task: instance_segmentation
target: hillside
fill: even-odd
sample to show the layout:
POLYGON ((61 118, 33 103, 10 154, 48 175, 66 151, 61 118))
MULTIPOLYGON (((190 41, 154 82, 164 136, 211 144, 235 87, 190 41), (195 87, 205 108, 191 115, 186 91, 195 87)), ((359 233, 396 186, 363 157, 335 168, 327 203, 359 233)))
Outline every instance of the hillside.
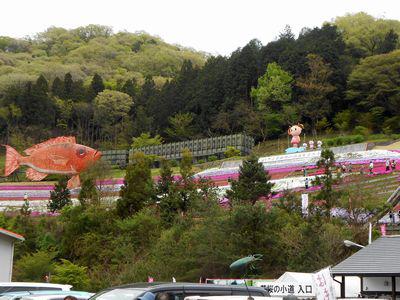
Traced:
POLYGON ((138 32, 134 33, 124 32, 113 33, 111 27, 96 25, 90 25, 70 30, 62 28, 51 27, 32 38, 20 39, 15 39, 8 37, 0 37, 0 83, 19 76, 35 78, 43 74, 48 81, 53 81, 56 77, 63 78, 66 73, 70 72, 74 80, 86 80, 88 76, 92 76, 96 73, 100 74, 110 86, 116 85, 117 82, 135 78, 141 83, 146 75, 154 76, 160 84, 177 74, 184 60, 190 60, 196 66, 202 66, 207 55, 178 45, 170 45, 158 37, 152 36, 144 32, 138 32))

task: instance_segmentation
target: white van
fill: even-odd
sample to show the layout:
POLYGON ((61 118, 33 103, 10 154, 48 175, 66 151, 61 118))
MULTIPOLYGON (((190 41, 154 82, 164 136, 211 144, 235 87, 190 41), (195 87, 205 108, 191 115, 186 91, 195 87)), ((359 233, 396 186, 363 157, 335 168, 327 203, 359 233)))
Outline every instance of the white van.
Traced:
POLYGON ((57 284, 45 283, 23 282, 0 282, 0 295, 4 293, 10 292, 29 291, 39 291, 43 290, 50 291, 52 290, 57 291, 70 291, 73 285, 57 284))

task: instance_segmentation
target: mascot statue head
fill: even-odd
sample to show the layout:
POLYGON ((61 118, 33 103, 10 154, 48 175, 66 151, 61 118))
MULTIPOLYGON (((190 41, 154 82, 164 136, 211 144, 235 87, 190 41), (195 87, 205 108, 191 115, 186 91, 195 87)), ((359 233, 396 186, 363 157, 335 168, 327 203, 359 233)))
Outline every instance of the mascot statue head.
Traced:
POLYGON ((305 127, 301 124, 299 123, 296 125, 292 125, 294 126, 289 127, 288 132, 288 134, 292 136, 292 138, 291 143, 293 147, 297 148, 300 143, 300 137, 302 130, 305 127))

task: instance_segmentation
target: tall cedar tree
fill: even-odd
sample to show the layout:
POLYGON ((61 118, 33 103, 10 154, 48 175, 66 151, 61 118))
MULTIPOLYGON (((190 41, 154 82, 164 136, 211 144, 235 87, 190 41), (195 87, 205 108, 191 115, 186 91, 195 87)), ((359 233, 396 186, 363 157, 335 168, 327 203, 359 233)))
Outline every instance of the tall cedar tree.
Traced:
POLYGON ((320 159, 317 163, 317 167, 324 169, 324 175, 316 178, 316 180, 312 183, 315 185, 321 186, 321 190, 316 194, 315 199, 323 202, 323 206, 325 210, 326 215, 329 216, 332 208, 338 205, 341 193, 340 191, 334 191, 334 185, 340 184, 340 177, 334 177, 332 172, 335 167, 335 157, 333 152, 329 149, 322 150, 320 159))
POLYGON ((82 183, 80 193, 79 191, 78 199, 80 203, 83 207, 87 206, 88 204, 97 203, 99 202, 99 196, 97 188, 96 190, 95 179, 93 178, 86 178, 82 183))
POLYGON ((264 170, 263 164, 258 162, 258 158, 256 156, 252 156, 248 159, 243 161, 243 163, 239 170, 239 176, 238 181, 230 180, 231 186, 231 190, 227 190, 227 197, 234 203, 245 204, 249 204, 254 205, 260 197, 267 196, 271 195, 271 190, 274 184, 270 182, 270 176, 267 171, 264 170))
POLYGON ((68 188, 67 189, 67 184, 68 178, 65 176, 61 176, 55 186, 54 191, 50 191, 50 200, 47 207, 51 212, 60 211, 64 206, 72 204, 72 202, 70 196, 70 192, 68 188))
POLYGON ((179 168, 180 168, 181 179, 179 183, 180 193, 181 198, 180 203, 181 212, 185 213, 188 211, 191 205, 192 194, 196 191, 196 187, 195 183, 193 179, 194 172, 193 171, 193 158, 192 154, 188 148, 184 148, 182 152, 182 157, 179 168))
POLYGON ((71 73, 66 73, 64 77, 64 91, 63 95, 64 99, 72 99, 73 95, 73 81, 71 73))
POLYGON ((121 90, 123 92, 129 95, 134 100, 138 93, 138 88, 137 83, 135 78, 126 81, 121 90))
POLYGON ((62 99, 64 98, 64 85, 62 80, 58 77, 56 77, 53 81, 52 88, 51 86, 51 91, 54 97, 55 96, 56 96, 62 99))
POLYGON ((124 182, 124 186, 122 186, 120 193, 120 199, 117 200, 117 213, 122 217, 132 216, 141 210, 146 204, 150 203, 154 196, 153 182, 151 176, 150 162, 148 156, 147 158, 143 152, 137 152, 133 154, 133 163, 128 166, 126 170, 126 174, 124 182))
POLYGON ((99 74, 95 73, 91 82, 89 90, 89 97, 90 99, 94 99, 97 95, 98 94, 104 90, 105 88, 102 77, 99 74))
POLYGON ((178 187, 174 180, 173 173, 171 168, 171 164, 167 159, 162 159, 161 162, 160 179, 157 184, 156 188, 157 194, 159 201, 160 214, 162 219, 167 225, 171 225, 180 208, 180 196, 178 192, 178 187))

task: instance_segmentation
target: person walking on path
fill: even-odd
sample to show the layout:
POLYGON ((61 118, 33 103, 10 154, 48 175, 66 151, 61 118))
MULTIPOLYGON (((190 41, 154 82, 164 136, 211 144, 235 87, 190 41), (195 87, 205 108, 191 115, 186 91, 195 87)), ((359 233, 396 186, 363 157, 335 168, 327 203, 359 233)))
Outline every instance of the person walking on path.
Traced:
POLYGON ((396 164, 397 164, 396 160, 393 159, 391 163, 391 167, 392 171, 395 171, 396 169, 396 164))
POLYGON ((369 174, 372 175, 373 173, 374 164, 372 160, 371 160, 369 164, 369 174))

